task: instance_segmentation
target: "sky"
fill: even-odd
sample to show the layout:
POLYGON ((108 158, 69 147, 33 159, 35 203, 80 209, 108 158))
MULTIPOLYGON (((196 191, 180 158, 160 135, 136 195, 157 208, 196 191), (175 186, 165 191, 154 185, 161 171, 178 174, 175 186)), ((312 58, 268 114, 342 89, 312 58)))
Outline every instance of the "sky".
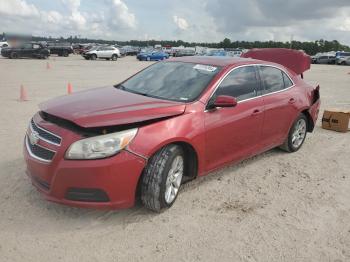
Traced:
POLYGON ((253 41, 290 41, 291 39, 301 41, 314 41, 319 39, 336 40, 344 44, 350 45, 350 0, 240 0, 93 0, 0 0, 0 32, 33 34, 31 35, 59 37, 77 36, 113 40, 181 40, 193 42, 220 42, 226 37, 234 41, 238 40, 253 41))

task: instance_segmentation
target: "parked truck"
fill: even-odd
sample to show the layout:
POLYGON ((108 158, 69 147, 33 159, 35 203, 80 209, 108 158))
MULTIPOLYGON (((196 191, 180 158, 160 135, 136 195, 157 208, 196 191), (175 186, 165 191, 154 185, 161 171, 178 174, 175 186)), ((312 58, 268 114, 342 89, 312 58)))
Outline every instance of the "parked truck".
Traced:
POLYGON ((50 51, 50 54, 55 54, 59 56, 61 56, 68 57, 70 53, 71 54, 73 53, 73 49, 71 44, 70 43, 58 42, 50 42, 46 44, 48 45, 47 46, 50 51))

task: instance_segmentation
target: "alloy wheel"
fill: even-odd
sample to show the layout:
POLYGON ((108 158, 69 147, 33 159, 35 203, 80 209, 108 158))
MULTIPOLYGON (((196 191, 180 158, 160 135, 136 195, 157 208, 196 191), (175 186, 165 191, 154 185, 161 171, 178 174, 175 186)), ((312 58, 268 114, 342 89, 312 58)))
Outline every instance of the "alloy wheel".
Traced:
POLYGON ((292 135, 292 145, 296 148, 300 147, 306 135, 306 123, 305 119, 299 119, 296 124, 295 127, 294 131, 292 135))
POLYGON ((178 193, 181 183, 183 175, 184 165, 184 161, 182 156, 179 155, 174 158, 166 180, 165 199, 165 200, 167 204, 171 204, 175 199, 178 193))

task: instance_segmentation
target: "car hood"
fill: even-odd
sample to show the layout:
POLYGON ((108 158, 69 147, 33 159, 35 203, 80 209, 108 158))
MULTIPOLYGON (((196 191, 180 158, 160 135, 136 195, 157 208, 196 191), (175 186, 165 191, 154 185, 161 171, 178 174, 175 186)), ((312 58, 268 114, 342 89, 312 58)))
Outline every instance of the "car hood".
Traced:
POLYGON ((97 88, 79 92, 73 94, 52 99, 39 105, 39 107, 42 111, 52 115, 72 122, 82 127, 88 128, 129 124, 179 115, 184 113, 186 105, 182 103, 152 98, 132 93, 118 89, 112 86, 109 87, 97 88))

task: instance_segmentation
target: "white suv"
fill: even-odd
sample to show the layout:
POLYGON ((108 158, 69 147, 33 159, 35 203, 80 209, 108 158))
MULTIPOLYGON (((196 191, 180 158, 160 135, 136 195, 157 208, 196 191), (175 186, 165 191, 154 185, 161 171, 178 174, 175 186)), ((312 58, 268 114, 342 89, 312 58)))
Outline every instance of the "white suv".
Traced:
POLYGON ((109 60, 117 60, 118 57, 122 57, 121 56, 119 49, 111 46, 101 46, 94 48, 83 54, 84 58, 88 60, 91 59, 91 60, 95 60, 98 58, 109 60))
POLYGON ((0 42, 0 52, 1 54, 1 49, 5 47, 9 47, 9 46, 8 42, 4 41, 6 42, 0 42))

